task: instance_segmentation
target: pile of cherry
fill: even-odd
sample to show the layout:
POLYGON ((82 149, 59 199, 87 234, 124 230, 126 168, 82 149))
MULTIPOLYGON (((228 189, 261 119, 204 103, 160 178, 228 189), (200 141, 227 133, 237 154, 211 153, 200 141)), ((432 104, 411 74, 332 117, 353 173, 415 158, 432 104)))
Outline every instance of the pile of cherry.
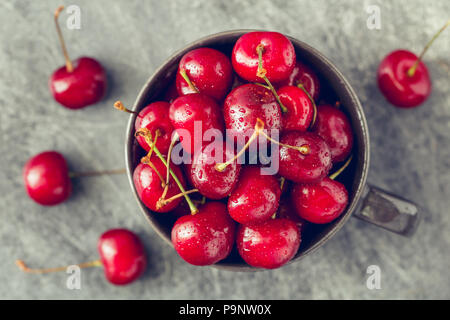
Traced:
MULTIPOLYGON (((282 266, 294 257, 300 245, 302 234, 309 224, 328 224, 341 215, 348 203, 348 193, 345 186, 334 179, 350 164, 353 136, 349 120, 339 108, 339 103, 318 105, 321 84, 315 72, 301 61, 297 61, 293 45, 284 35, 274 32, 250 32, 238 39, 230 57, 212 48, 199 48, 186 53, 180 61, 175 83, 167 90, 166 101, 153 102, 137 113, 135 125, 137 141, 147 153, 135 169, 133 179, 140 199, 155 214, 170 215, 177 219, 172 229, 172 242, 179 255, 193 265, 210 265, 225 259, 235 245, 242 259, 251 266, 270 269, 282 266), (269 155, 280 164, 277 175, 263 174, 262 165, 246 165, 237 161, 253 146, 261 147, 264 143, 279 145, 276 154, 269 155), (202 142, 195 141, 195 121, 200 121, 202 132, 213 129, 244 139, 244 143, 231 146, 224 141, 202 142), (176 166, 171 159, 171 153, 178 139, 192 163, 176 166), (218 142, 222 146, 223 162, 210 161, 218 142), (279 141, 270 136, 274 129, 281 133, 279 141), (183 139, 182 131, 190 133, 190 139, 183 139), (330 174, 334 164, 336 170, 330 174)), ((429 46, 448 25, 450 20, 433 38, 418 57, 407 50, 397 50, 385 57, 378 69, 378 84, 381 91, 392 104, 401 107, 415 107, 424 102, 431 92, 431 83, 427 69, 422 59, 429 46)), ((107 90, 106 72, 97 60, 87 57, 70 61, 58 23, 58 16, 64 7, 59 7, 55 14, 55 21, 66 64, 51 75, 49 86, 55 100, 68 109, 80 109, 99 102, 107 90)), ((27 194, 37 203, 47 206, 63 203, 71 194, 71 178, 104 174, 124 173, 122 169, 79 173, 69 172, 65 158, 57 151, 45 151, 31 158, 25 165, 23 174, 27 194)), ((127 229, 111 229, 101 235, 98 242, 99 260, 79 264, 80 267, 103 266, 106 278, 112 283, 119 285, 130 283, 142 275, 147 265, 144 247, 138 236, 127 229)), ((30 269, 19 259, 16 264, 25 272, 42 273, 61 271, 66 268, 30 269)), ((115 107, 131 113, 121 102, 116 102, 115 107)))
MULTIPOLYGON (((331 222, 342 214, 348 204, 348 193, 343 184, 328 176, 334 164, 339 164, 349 158, 352 149, 353 135, 349 119, 338 107, 329 105, 315 106, 320 94, 320 79, 311 68, 297 60, 294 47, 288 38, 277 32, 250 32, 239 38, 235 44, 230 58, 218 50, 202 47, 186 53, 180 60, 175 82, 176 91, 170 90, 169 102, 157 100, 144 108, 136 115, 135 134, 138 142, 148 153, 135 168, 133 179, 138 194, 143 203, 156 214, 174 214, 178 217, 172 229, 172 242, 176 251, 188 263, 201 266, 214 264, 226 258, 236 243, 239 254, 250 266, 270 269, 282 266, 294 257, 300 245, 302 230, 307 223, 323 224, 331 222), (238 159, 254 144, 259 150, 266 143, 278 144, 277 153, 269 155, 273 161, 279 161, 278 174, 265 173, 262 165, 248 165, 238 159), (196 134, 194 124, 197 120, 201 125, 201 133, 214 129, 222 133, 223 140, 195 141, 196 134), (179 139, 185 153, 190 155, 188 163, 177 166, 172 163, 170 153, 179 139), (279 215, 281 194, 289 192, 292 204, 288 215, 279 215), (190 196, 195 193, 204 197, 197 206, 190 196), (242 143, 225 143, 227 133, 242 143), (279 134, 279 142, 270 135, 275 129, 279 134), (221 161, 217 162, 217 152, 222 152, 221 161), (181 136, 181 129, 186 133, 187 138, 181 136)), ((118 102, 115 107, 131 112, 118 102)))

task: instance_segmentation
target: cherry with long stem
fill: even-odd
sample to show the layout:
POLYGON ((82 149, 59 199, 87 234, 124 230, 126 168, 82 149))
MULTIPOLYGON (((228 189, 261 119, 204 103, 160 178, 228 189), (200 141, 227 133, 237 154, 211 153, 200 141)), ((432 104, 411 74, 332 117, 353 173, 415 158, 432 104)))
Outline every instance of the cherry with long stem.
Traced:
POLYGON ((74 68, 71 60, 69 57, 67 49, 65 43, 60 26, 58 20, 60 14, 64 8, 64 6, 59 6, 56 10, 54 14, 54 19, 58 36, 62 49, 66 64, 66 68, 68 72, 72 72, 74 68))
POLYGON ((265 81, 267 85, 274 95, 283 113, 285 113, 288 111, 287 109, 282 103, 275 89, 267 77, 266 74, 267 71, 263 68, 262 57, 262 55, 264 51, 264 47, 261 43, 256 48, 256 50, 258 54, 258 67, 257 76, 261 78, 265 81))
POLYGON ((407 74, 409 77, 413 77, 420 62, 427 51, 431 46, 432 44, 440 35, 450 24, 450 20, 449 19, 446 23, 433 37, 426 45, 420 54, 416 61, 412 67, 408 69, 407 74))
POLYGON ((149 130, 145 128, 142 128, 137 131, 136 130, 135 136, 137 136, 141 135, 151 147, 157 156, 165 166, 169 169, 170 173, 170 174, 176 183, 183 194, 187 202, 192 215, 196 214, 198 211, 197 207, 194 204, 190 198, 180 181, 176 175, 170 167, 169 164, 164 157, 159 151, 157 147, 153 144, 152 137, 150 130, 149 130))

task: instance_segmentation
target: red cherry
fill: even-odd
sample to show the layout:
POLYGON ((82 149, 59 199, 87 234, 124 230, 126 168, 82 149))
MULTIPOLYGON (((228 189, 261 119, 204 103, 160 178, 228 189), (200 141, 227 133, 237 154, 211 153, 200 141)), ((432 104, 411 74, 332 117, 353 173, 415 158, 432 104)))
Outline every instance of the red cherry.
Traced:
POLYGON ((49 88, 55 100, 66 108, 73 109, 79 109, 98 102, 103 98, 106 92, 107 82, 106 74, 101 64, 95 59, 88 57, 82 57, 72 62, 68 55, 58 22, 59 13, 65 8, 63 6, 59 6, 54 15, 57 30, 66 62, 66 65, 56 70, 51 76, 49 80, 49 88))
POLYGON ((420 61, 413 76, 408 76, 408 70, 414 65, 418 58, 414 53, 404 50, 397 50, 392 52, 384 58, 379 67, 377 75, 379 88, 388 101, 394 105, 399 107, 408 108, 415 107, 421 104, 427 99, 431 92, 431 82, 427 68, 424 63, 420 61))
POLYGON ((190 167, 189 175, 194 187, 198 189, 201 194, 211 199, 220 199, 228 196, 237 184, 241 166, 236 160, 223 171, 218 171, 215 167, 217 163, 221 163, 233 158, 235 155, 235 150, 225 143, 219 145, 219 143, 213 142, 198 150, 194 156, 193 163, 190 167), (215 152, 222 151, 222 155, 219 157, 217 153, 215 152), (220 162, 215 161, 216 159, 220 162))
POLYGON ((288 148, 284 146, 280 146, 279 153, 279 174, 287 179, 297 182, 306 183, 318 181, 326 176, 332 167, 331 154, 329 147, 323 139, 314 133, 308 132, 297 132, 292 131, 282 135, 280 142, 284 144, 300 148, 301 151, 288 148))
POLYGON ((139 237, 129 230, 123 229, 111 229, 102 234, 98 243, 98 249, 102 263, 104 267, 105 276, 108 281, 116 285, 124 285, 133 282, 143 274, 147 265, 147 260, 144 247, 139 237))
POLYGON ((179 96, 199 92, 221 101, 226 95, 230 89, 233 79, 233 73, 230 59, 224 54, 217 50, 209 48, 199 48, 188 52, 181 59, 176 77, 176 85, 179 96), (191 82, 195 87, 193 89, 183 77, 182 72, 183 70, 191 82))
POLYGON ((276 211, 278 207, 281 194, 281 191, 278 179, 274 176, 270 175, 262 175, 260 167, 254 166, 247 166, 243 168, 237 188, 232 192, 228 201, 228 211, 231 217, 236 221, 242 224, 248 224, 262 222, 271 218, 276 211))
POLYGON ((171 235, 173 245, 178 254, 187 262, 191 264, 201 266, 214 264, 225 258, 230 254, 235 238, 235 223, 228 215, 225 204, 218 202, 209 202, 199 208, 199 213, 192 215, 186 215, 178 219, 173 227, 171 235))
POLYGON ((326 177, 319 182, 310 184, 297 184, 293 187, 291 195, 293 203, 299 216, 307 221, 318 224, 323 224, 331 222, 341 215, 348 203, 348 193, 344 185, 339 182, 326 177))
POLYGON ((280 218, 286 218, 293 221, 297 226, 301 235, 304 232, 307 227, 308 223, 305 219, 302 218, 298 215, 296 210, 292 203, 291 198, 289 198, 285 197, 280 200, 279 209, 278 207, 277 217, 280 218))
MULTIPOLYGON (((135 120, 135 129, 136 131, 142 128, 148 128, 154 138, 157 130, 160 132, 155 145, 162 154, 166 154, 169 149, 173 128, 169 118, 169 103, 161 101, 157 102, 153 102, 141 110, 135 120)), ((137 140, 141 146, 148 152, 150 148, 144 137, 138 135, 137 140)))
POLYGON ((277 82, 287 79, 292 72, 295 65, 296 59, 295 50, 290 40, 282 34, 275 32, 249 32, 240 37, 235 44, 232 53, 232 61, 233 67, 240 77, 248 81, 255 82, 263 82, 263 79, 257 75, 258 67, 259 55, 257 50, 258 46, 262 47, 262 65, 266 72, 266 76, 270 82, 277 82))
POLYGON ((239 137, 244 136, 248 139, 253 132, 258 118, 264 122, 264 128, 267 129, 269 134, 271 129, 281 130, 281 110, 274 96, 271 91, 259 85, 251 84, 246 84, 232 90, 225 100, 224 105, 224 117, 227 130, 227 133, 234 137, 239 137))
MULTIPOLYGON (((134 184, 139 197, 144 204, 150 209, 156 212, 167 212, 173 210, 180 202, 183 198, 178 198, 162 206, 157 203, 161 198, 164 191, 167 168, 161 160, 155 156, 150 159, 151 164, 140 163, 134 171, 133 176, 134 184)), ((168 199, 180 193, 181 192, 171 175, 170 177, 167 194, 165 195, 165 199, 168 199)), ((186 185, 185 180, 180 168, 171 163, 170 167, 174 172, 184 188, 186 185)))
POLYGON ((349 155, 352 149, 353 143, 353 132, 350 121, 342 111, 335 107, 328 105, 322 105, 317 107, 317 117, 313 129, 313 131, 325 140, 330 149, 333 162, 337 162, 344 161, 349 155))
POLYGON ((278 87, 287 86, 285 85, 293 86, 297 86, 301 84, 313 99, 316 101, 318 100, 320 92, 320 82, 318 77, 314 71, 308 66, 304 64, 299 61, 297 61, 295 66, 288 79, 285 80, 278 83, 277 84, 278 87))
POLYGON ((297 225, 292 221, 288 219, 271 219, 258 224, 242 225, 238 226, 237 239, 237 247, 240 255, 250 266, 271 269, 278 268, 285 264, 293 258, 298 250, 301 240, 299 231, 297 225))
POLYGON ((277 92, 282 103, 288 111, 282 114, 282 126, 283 130, 287 130, 306 131, 310 125, 314 115, 314 105, 307 93, 298 87, 292 86, 285 86, 280 88, 277 92))
POLYGON ((49 82, 49 86, 55 100, 66 108, 73 109, 79 109, 99 102, 104 96, 106 92, 107 80, 106 74, 100 63, 94 59, 89 57, 83 57, 73 61, 73 70, 68 72, 65 65, 55 71, 50 78, 49 82))
POLYGON ((184 150, 192 154, 202 147, 203 134, 210 129, 216 129, 223 132, 223 122, 220 107, 215 101, 215 100, 201 93, 191 94, 179 97, 170 105, 169 116, 174 129, 179 133, 181 142, 184 150), (190 139, 184 139, 182 131, 187 131, 190 135, 190 139), (198 130, 196 130, 195 122, 198 122, 198 130), (195 136, 200 134, 200 128, 202 136, 201 134, 198 138, 195 136), (194 143, 195 139, 198 142, 194 143))
MULTIPOLYGON (((147 265, 147 260, 143 244, 137 235, 130 231, 125 229, 111 229, 102 234, 98 242, 98 251, 101 259, 88 262, 77 264, 79 268, 99 267, 103 266, 106 279, 110 282, 116 285, 123 285, 131 283, 143 274, 147 265)), ((67 271, 68 266, 54 268, 40 269, 34 269, 30 268, 21 260, 16 260, 16 265, 24 272, 36 274, 43 274, 56 272, 67 271)))
POLYGON ((31 199, 42 205, 56 205, 66 200, 70 195, 72 188, 67 165, 65 158, 59 153, 55 151, 46 151, 35 156, 28 160, 24 167, 23 172, 24 182, 26 190, 31 199))

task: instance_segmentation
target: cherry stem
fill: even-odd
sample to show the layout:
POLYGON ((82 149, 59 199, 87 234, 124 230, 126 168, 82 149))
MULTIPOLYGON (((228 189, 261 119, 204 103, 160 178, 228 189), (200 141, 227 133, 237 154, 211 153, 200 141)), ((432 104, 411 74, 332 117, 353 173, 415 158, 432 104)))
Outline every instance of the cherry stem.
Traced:
POLYGON ((118 110, 126 112, 132 114, 138 114, 138 112, 133 111, 125 107, 121 101, 116 101, 114 104, 114 108, 116 108, 118 110))
POLYGON ((263 79, 266 83, 269 88, 274 95, 283 113, 286 113, 288 110, 282 103, 275 89, 269 80, 266 75, 267 71, 263 67, 262 59, 262 55, 264 51, 264 47, 263 44, 260 44, 256 47, 256 51, 258 55, 258 65, 257 76, 263 79))
POLYGON ((116 169, 99 171, 95 171, 77 172, 69 172, 69 176, 70 178, 89 177, 105 175, 109 175, 124 174, 126 173, 126 169, 122 168, 120 169, 116 169))
POLYGON ((282 177, 280 179, 280 188, 282 192, 285 183, 285 179, 286 178, 282 177))
POLYGON ((450 24, 450 20, 449 19, 446 23, 433 37, 426 45, 416 61, 412 67, 408 69, 407 74, 409 77, 413 77, 420 62, 427 51, 431 46, 432 44, 440 35, 450 24))
POLYGON ((253 141, 257 138, 259 134, 264 128, 264 123, 261 119, 257 118, 254 131, 247 142, 239 152, 232 158, 223 163, 219 163, 215 165, 215 169, 220 172, 223 172, 227 167, 229 165, 232 163, 242 155, 248 148, 253 141))
MULTIPOLYGON (((167 159, 167 162, 170 163, 171 153, 173 149, 175 142, 178 141, 179 137, 178 133, 175 131, 172 137, 172 139, 169 147, 167 159)), ((166 172, 166 184, 170 183, 169 182, 169 177, 170 179, 169 173, 170 175, 169 167, 166 172)))
POLYGON ((186 192, 186 191, 180 181, 176 175, 170 167, 163 155, 159 152, 158 148, 154 145, 152 140, 151 137, 151 131, 145 128, 142 128, 137 131, 136 130, 135 136, 143 136, 147 143, 151 146, 158 157, 169 170, 172 177, 178 186, 182 193, 185 193, 184 196, 189 206, 192 215, 197 214, 198 210, 186 192))
MULTIPOLYGON (((24 261, 20 260, 16 260, 16 264, 23 272, 37 274, 41 274, 59 272, 64 271, 66 270, 68 266, 52 268, 40 269, 34 269, 30 268, 26 265, 24 261)), ((99 267, 103 266, 101 260, 94 260, 96 261, 92 261, 78 264, 75 265, 81 268, 95 267, 99 267)))
POLYGON ((192 193, 199 192, 199 190, 197 189, 192 189, 187 191, 179 193, 167 199, 164 199, 163 195, 158 201, 156 205, 156 208, 159 209, 177 199, 192 193))
POLYGON ((215 169, 220 172, 223 172, 225 169, 245 152, 253 141, 261 134, 263 136, 268 140, 283 147, 293 149, 298 151, 304 155, 310 154, 310 147, 306 144, 298 147, 285 144, 275 140, 268 135, 264 131, 264 123, 261 119, 257 118, 253 134, 252 134, 247 142, 239 152, 232 158, 223 163, 219 163, 215 165, 215 169))
POLYGON ((299 88, 307 95, 313 106, 313 118, 309 127, 312 128, 315 123, 317 115, 317 107, 314 100, 306 89, 303 85, 304 84, 300 83, 296 86, 299 88))
POLYGON ((180 73, 183 78, 187 83, 191 89, 197 93, 199 93, 199 91, 196 87, 192 82, 188 76, 185 70, 181 68, 180 73))
POLYGON ((350 163, 353 157, 353 155, 351 155, 341 168, 340 168, 328 177, 332 180, 336 179, 348 166, 350 163))
POLYGON ((62 49, 64 57, 65 57, 66 65, 66 69, 69 73, 73 71, 73 65, 69 57, 67 49, 65 43, 60 26, 58 20, 59 16, 61 12, 64 8, 64 6, 59 6, 56 10, 54 14, 54 19, 58 36, 62 49))
POLYGON ((310 147, 307 145, 306 144, 298 147, 285 144, 275 140, 266 134, 265 132, 261 131, 260 134, 262 135, 268 140, 283 147, 284 147, 298 151, 304 155, 306 155, 310 153, 310 147))

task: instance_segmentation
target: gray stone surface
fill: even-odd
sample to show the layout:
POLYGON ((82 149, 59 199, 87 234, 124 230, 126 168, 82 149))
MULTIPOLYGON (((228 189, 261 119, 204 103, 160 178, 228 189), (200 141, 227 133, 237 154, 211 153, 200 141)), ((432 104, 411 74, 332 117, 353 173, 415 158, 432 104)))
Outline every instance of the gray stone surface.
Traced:
POLYGON ((82 11, 82 30, 64 31, 71 56, 88 55, 98 58, 105 66, 111 78, 111 88, 106 99, 97 105, 77 112, 64 109, 51 100, 46 81, 52 71, 63 62, 52 19, 52 12, 62 1, 0 1, 1 30, 0 35, 0 163, 0 298, 63 299, 142 299, 199 298, 305 299, 340 298, 347 299, 450 298, 450 211, 450 112, 449 75, 450 29, 442 36, 425 58, 433 80, 433 93, 425 105, 413 110, 399 110, 387 104, 376 87, 375 72, 380 59, 391 50, 403 47, 419 52, 428 39, 449 18, 450 1, 438 1, 257 1, 80 1, 72 0, 64 4, 78 4, 82 11), (411 199, 428 208, 415 238, 406 239, 353 219, 326 245, 305 260, 275 271, 256 273, 232 273, 209 268, 194 267, 184 263, 146 224, 132 195, 125 175, 74 180, 74 194, 65 204, 50 208, 40 207, 26 197, 21 180, 22 166, 28 157, 46 149, 57 149, 66 155, 73 169, 80 170, 124 167, 123 149, 126 116, 111 109, 113 101, 119 98, 129 105, 133 102, 143 83, 166 57, 189 42, 211 33, 238 28, 255 28, 276 30, 306 41, 333 60, 354 86, 364 106, 371 134, 371 157, 370 182, 411 199), (119 226, 131 228, 141 235, 149 252, 150 265, 144 279, 126 287, 115 287, 106 282, 100 269, 82 271, 82 290, 67 290, 65 273, 40 276, 22 274, 14 265, 14 259, 22 258, 34 266, 54 266, 96 259, 96 239, 106 229, 119 226), (370 31, 366 26, 366 6, 377 4, 381 8, 382 29, 370 31), (382 273, 382 290, 366 289, 366 268, 373 264, 380 266, 382 273))

